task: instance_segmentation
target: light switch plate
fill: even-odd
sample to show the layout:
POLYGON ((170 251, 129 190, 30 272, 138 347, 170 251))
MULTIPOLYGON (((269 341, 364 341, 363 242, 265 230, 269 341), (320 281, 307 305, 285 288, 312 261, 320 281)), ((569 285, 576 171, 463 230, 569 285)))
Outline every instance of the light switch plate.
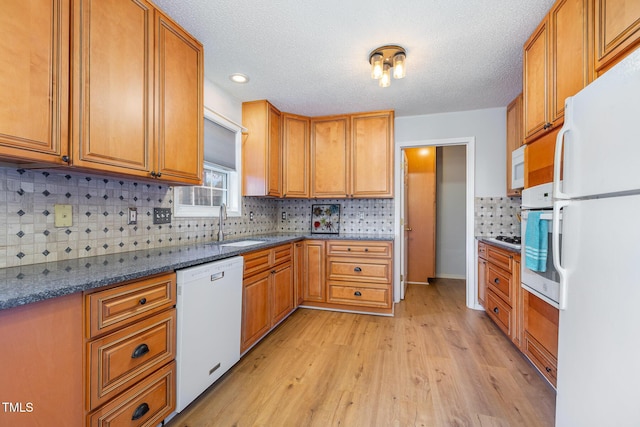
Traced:
POLYGON ((72 205, 54 204, 54 227, 72 227, 72 205))
POLYGON ((154 208, 153 211, 153 224, 167 224, 171 223, 171 208, 154 208))
POLYGON ((131 225, 137 224, 137 208, 133 207, 129 207, 131 208, 128 208, 128 224, 131 225))

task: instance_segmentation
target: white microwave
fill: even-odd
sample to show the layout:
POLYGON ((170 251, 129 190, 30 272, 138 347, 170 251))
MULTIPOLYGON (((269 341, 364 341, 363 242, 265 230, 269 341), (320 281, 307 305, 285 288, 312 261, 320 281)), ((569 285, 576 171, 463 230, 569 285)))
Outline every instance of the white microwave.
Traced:
POLYGON ((512 152, 511 171, 511 189, 517 189, 524 188, 524 159, 525 145, 512 152))

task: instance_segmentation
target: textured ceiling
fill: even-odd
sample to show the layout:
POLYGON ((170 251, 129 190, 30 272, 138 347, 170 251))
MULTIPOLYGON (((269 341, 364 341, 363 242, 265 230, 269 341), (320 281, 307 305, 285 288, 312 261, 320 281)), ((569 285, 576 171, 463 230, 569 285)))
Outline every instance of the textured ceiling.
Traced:
POLYGON ((266 98, 283 111, 312 116, 394 108, 397 116, 405 116, 506 106, 521 90, 522 46, 552 5, 554 0, 399 0, 395 2, 374 0, 268 0, 155 0, 153 1, 203 43, 205 50, 205 77, 242 102, 266 98), (381 89, 371 77, 368 56, 373 49, 386 44, 400 44, 407 50, 407 77, 401 80, 393 80, 390 87, 381 89), (244 85, 233 84, 227 76, 236 72, 247 74, 251 81, 244 85))

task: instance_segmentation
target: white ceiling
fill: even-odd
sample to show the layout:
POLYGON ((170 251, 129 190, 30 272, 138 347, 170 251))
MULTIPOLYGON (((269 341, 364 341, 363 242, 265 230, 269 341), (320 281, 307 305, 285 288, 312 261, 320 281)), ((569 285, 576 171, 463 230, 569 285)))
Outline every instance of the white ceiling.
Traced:
POLYGON ((522 46, 552 5, 553 0, 365 0, 153 0, 169 15, 203 43, 205 51, 205 77, 241 101, 267 99, 283 111, 313 116, 394 108, 397 117, 505 106, 521 91, 522 46), (407 77, 401 80, 392 80, 391 87, 382 88, 370 77, 369 52, 384 44, 400 44, 407 50, 407 77), (243 85, 234 84, 227 77, 235 71, 249 75, 250 83, 243 85))

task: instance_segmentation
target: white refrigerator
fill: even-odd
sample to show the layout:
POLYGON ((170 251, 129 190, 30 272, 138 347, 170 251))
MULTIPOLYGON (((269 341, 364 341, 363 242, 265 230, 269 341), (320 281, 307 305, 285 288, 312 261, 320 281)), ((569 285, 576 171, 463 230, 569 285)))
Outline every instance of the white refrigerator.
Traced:
POLYGON ((554 264, 560 275, 560 306, 556 415, 556 427, 640 426, 640 48, 628 57, 566 102, 565 123, 557 138, 554 184, 554 264), (560 183, 559 168, 562 149, 564 147, 564 177, 560 183), (562 211, 562 236, 558 234, 562 211))

